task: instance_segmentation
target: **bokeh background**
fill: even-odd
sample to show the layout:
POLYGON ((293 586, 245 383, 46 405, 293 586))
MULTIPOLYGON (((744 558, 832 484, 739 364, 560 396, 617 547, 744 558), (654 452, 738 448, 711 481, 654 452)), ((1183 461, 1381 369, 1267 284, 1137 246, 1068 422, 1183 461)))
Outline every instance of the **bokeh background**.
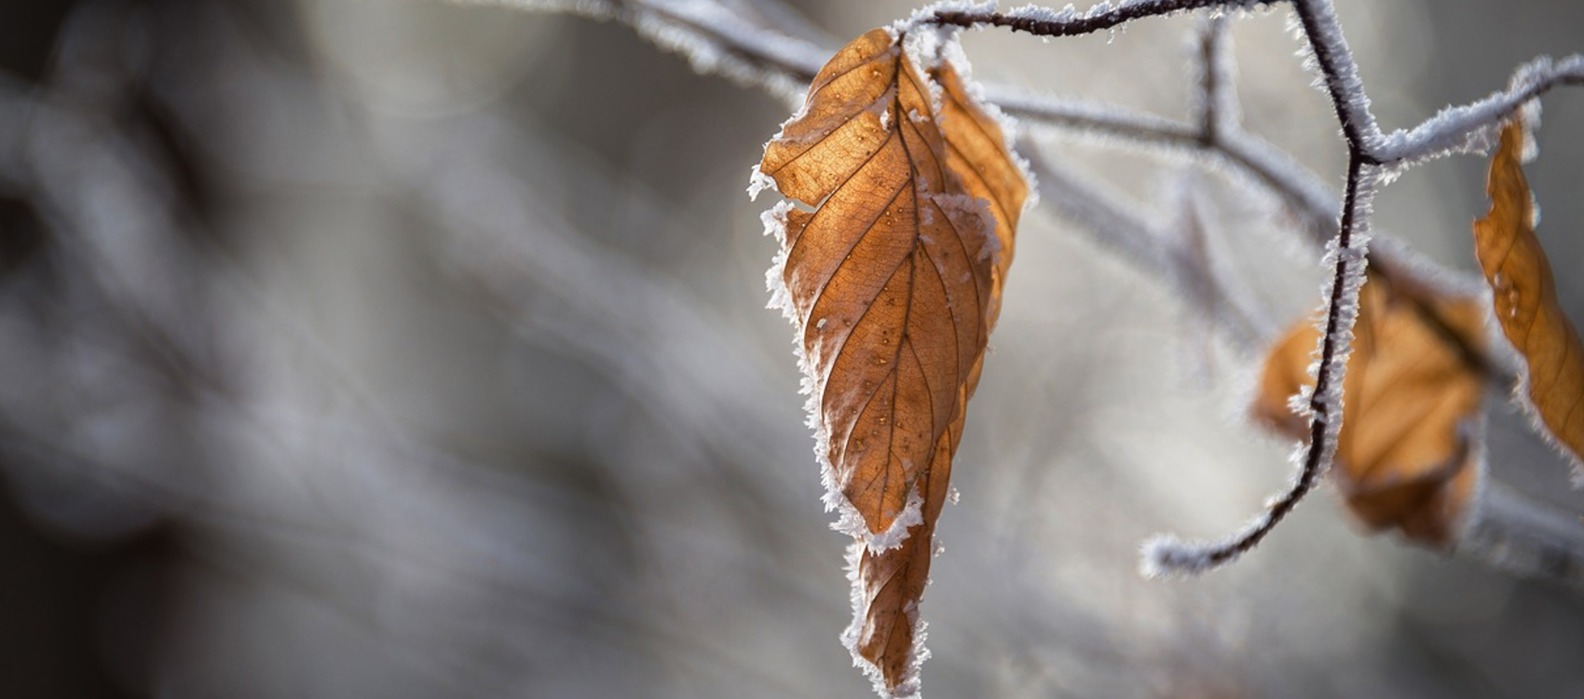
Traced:
MULTIPOLYGON (((0 695, 25 698, 866 697, 871 691, 836 639, 849 615, 841 536, 828 531, 786 323, 765 305, 763 273, 775 248, 743 193, 749 167, 790 108, 763 90, 704 74, 622 25, 557 14, 416 0, 18 0, 0 9, 0 695)), ((1159 531, 1218 537, 1286 482, 1288 448, 1241 420, 1254 359, 1152 278, 1110 254, 1047 205, 1028 216, 1002 317, 955 471, 962 500, 943 514, 934 581, 924 603, 934 658, 924 666, 925 694, 937 697, 1574 697, 1584 695, 1584 596, 1363 533, 1325 489, 1246 560, 1196 581, 1144 581, 1136 574, 1138 542, 1159 531)), ((1385 129, 1498 89, 1531 56, 1584 50, 1584 6, 1575 2, 1339 1, 1337 6, 1385 129)), ((1044 156, 1130 195, 1141 217, 1171 222, 1192 198, 1213 256, 1274 325, 1314 307, 1322 270, 1266 195, 1191 162, 1105 140, 1042 138, 1044 156)), ((1052 42, 994 33, 968 37, 978 78, 1184 117, 1189 110, 1192 19, 1143 21, 1118 34, 1052 42)), ((1240 18, 1234 28, 1242 106, 1249 127, 1338 185, 1345 155, 1324 95, 1310 87, 1283 9, 1240 18)), ((1472 269, 1467 224, 1485 210, 1483 160, 1464 156, 1411 171, 1377 198, 1377 226, 1451 268, 1472 269)), ((1563 89, 1547 97, 1539 157, 1529 168, 1565 304, 1584 320, 1583 93, 1563 89)), ((829 46, 912 11, 905 2, 723 2, 829 46)), ((1491 435, 1495 475, 1562 506, 1577 506, 1563 467, 1498 404, 1491 435)))

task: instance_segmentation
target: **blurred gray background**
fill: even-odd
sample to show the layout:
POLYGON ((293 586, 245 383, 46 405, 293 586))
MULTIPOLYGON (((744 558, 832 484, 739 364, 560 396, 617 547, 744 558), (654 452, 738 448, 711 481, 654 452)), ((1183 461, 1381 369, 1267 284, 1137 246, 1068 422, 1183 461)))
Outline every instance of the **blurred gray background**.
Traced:
MULTIPOLYGON (((703 74, 619 24, 511 9, 401 0, 16 0, 0 13, 0 556, 0 696, 57 698, 864 697, 872 693, 836 638, 849 616, 842 538, 828 530, 786 323, 765 305, 763 272, 775 250, 743 192, 749 169, 790 108, 762 91, 703 74)), ((1193 581, 1144 581, 1136 574, 1137 543, 1160 530, 1215 537, 1237 526, 1287 480, 1287 445, 1254 431, 1240 417, 1257 360, 1184 311, 1167 290, 1043 207, 1027 216, 1001 320, 955 470, 961 501, 943 514, 934 581, 923 604, 934 654, 922 674, 931 697, 1584 697, 1584 597, 1560 585, 1530 582, 1363 533, 1325 488, 1251 556, 1193 581)), ((1401 127, 1504 86, 1513 68, 1537 54, 1584 51, 1584 6, 1576 2, 1340 1, 1337 6, 1384 129, 1401 127)), ((1044 156, 1123 189, 1149 217, 1171 220, 1185 188, 1195 191, 1214 253, 1273 322, 1284 325, 1316 305, 1322 270, 1263 195, 1206 175, 1192 162, 1100 140, 1044 138, 1044 156)), ((967 38, 978 78, 1186 116, 1192 20, 1145 20, 1117 34, 1051 42, 992 32, 967 38)), ((1308 86, 1282 9, 1235 22, 1240 93, 1248 126, 1338 185, 1345 155, 1324 95, 1308 86)), ((1545 214, 1541 230, 1574 322, 1584 319, 1583 92, 1552 92, 1529 176, 1545 214)), ((1483 158, 1460 157, 1411 171, 1377 197, 1377 226, 1445 265, 1472 270, 1468 222, 1485 211, 1483 158)), ((1567 472, 1498 405, 1491 462, 1498 476, 1567 502, 1567 472)), ((791 2, 787 26, 839 42, 911 12, 909 3, 791 2)))

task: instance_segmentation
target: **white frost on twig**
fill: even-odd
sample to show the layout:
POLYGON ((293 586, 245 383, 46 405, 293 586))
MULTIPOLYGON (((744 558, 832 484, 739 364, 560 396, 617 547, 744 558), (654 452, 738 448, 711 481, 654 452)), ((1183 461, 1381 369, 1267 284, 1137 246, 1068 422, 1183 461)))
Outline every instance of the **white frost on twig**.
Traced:
POLYGON ((1354 165, 1351 210, 1343 213, 1349 224, 1329 245, 1323 264, 1332 271, 1322 291, 1326 303, 1317 323, 1321 333, 1316 351, 1322 359, 1310 367, 1317 387, 1306 403, 1314 410, 1310 420, 1321 427, 1319 438, 1297 451, 1298 472, 1286 492, 1267 501, 1265 510, 1240 531, 1220 541, 1207 543, 1184 543, 1171 536, 1157 536, 1144 545, 1141 572, 1151 577, 1166 573, 1197 574, 1230 562, 1253 548, 1298 503, 1329 470, 1333 461, 1343 420, 1343 389, 1347 360, 1351 353, 1359 305, 1359 292, 1365 282, 1371 203, 1379 178, 1375 170, 1354 165))
MULTIPOLYGON (((1043 22, 1060 23, 1072 22, 1080 17, 1073 4, 1068 4, 1059 10, 1051 7, 1030 4, 1007 10, 1004 14, 1009 17, 1026 19, 1043 22)), ((1091 8, 1091 12, 1098 7, 1091 8)))
POLYGON ((1071 130, 1096 132, 1146 142, 1177 144, 1191 143, 1198 138, 1194 128, 1179 121, 1145 113, 1133 111, 1105 103, 1069 98, 1060 98, 1034 92, 1024 88, 1004 85, 984 85, 984 100, 1031 122, 1059 125, 1071 130))
MULTIPOLYGON (((1574 54, 1557 61, 1544 56, 1525 64, 1515 71, 1508 90, 1493 93, 1484 99, 1465 105, 1447 107, 1410 130, 1393 132, 1372 154, 1379 160, 1407 166, 1449 154, 1486 151, 1494 142, 1495 135, 1506 118, 1547 89, 1558 84, 1584 84, 1584 55, 1574 54)), ((1526 115, 1526 119, 1538 118, 1537 111, 1526 115)))
POLYGON ((802 97, 806 80, 783 66, 818 67, 822 62, 822 52, 807 42, 753 27, 714 2, 650 0, 651 9, 639 11, 633 22, 634 29, 661 47, 673 50, 687 57, 692 68, 702 74, 718 74, 744 85, 762 85, 770 92, 787 103, 794 103, 802 97))
POLYGON ((1331 94, 1345 133, 1356 135, 1366 152, 1377 150, 1383 138, 1370 107, 1370 103, 1351 52, 1345 40, 1331 0, 1294 0, 1309 54, 1304 64, 1317 72, 1317 81, 1331 94))
POLYGON ((1269 512, 1262 512, 1248 522, 1236 532, 1217 542, 1186 542, 1172 534, 1158 534, 1146 540, 1140 547, 1139 575, 1148 579, 1191 576, 1203 573, 1236 560, 1237 555, 1219 560, 1210 555, 1215 551, 1226 548, 1253 532, 1269 526, 1269 512))
POLYGON ((1351 214, 1351 230, 1345 247, 1339 237, 1328 244, 1321 266, 1336 273, 1327 275, 1321 297, 1329 300, 1316 324, 1321 335, 1315 351, 1323 355, 1326 345, 1331 347, 1329 366, 1315 366, 1311 377, 1316 379, 1316 392, 1310 399, 1319 412, 1314 417, 1325 425, 1324 437, 1316 448, 1322 449, 1317 470, 1322 474, 1330 468, 1337 445, 1337 438, 1342 425, 1343 391, 1347 362, 1353 348, 1354 328, 1359 312, 1360 292, 1366 281, 1367 256, 1371 236, 1369 224, 1372 214, 1372 202, 1378 180, 1375 172, 1366 168, 1358 174, 1352 211, 1343 215, 1351 214), (1325 386, 1319 386, 1318 377, 1323 370, 1328 379, 1325 386), (1335 327, 1328 327, 1328 316, 1336 317, 1335 327), (1342 284, 1340 294, 1333 288, 1339 277, 1342 284))
POLYGON ((948 12, 966 12, 981 13, 994 12, 997 4, 995 0, 976 2, 968 2, 957 0, 945 0, 913 10, 909 17, 898 20, 890 25, 890 31, 895 35, 911 34, 920 27, 935 27, 934 19, 938 14, 948 12))
POLYGON ((619 3, 614 0, 446 0, 457 5, 490 5, 525 11, 563 13, 586 17, 591 19, 604 20, 617 16, 619 3))
POLYGON ((590 0, 447 0, 457 4, 490 5, 533 11, 568 13, 597 20, 616 20, 629 25, 659 47, 684 55, 695 70, 703 74, 717 74, 744 85, 758 85, 791 105, 801 99, 807 78, 815 74, 830 52, 808 40, 785 35, 779 31, 751 24, 719 3, 705 0, 628 0, 621 2, 590 0))
POLYGON ((1241 118, 1235 85, 1236 73, 1227 26, 1228 19, 1223 15, 1215 15, 1201 19, 1194 63, 1197 73, 1195 82, 1198 88, 1193 95, 1193 113, 1202 138, 1214 142, 1223 134, 1236 129, 1241 118))

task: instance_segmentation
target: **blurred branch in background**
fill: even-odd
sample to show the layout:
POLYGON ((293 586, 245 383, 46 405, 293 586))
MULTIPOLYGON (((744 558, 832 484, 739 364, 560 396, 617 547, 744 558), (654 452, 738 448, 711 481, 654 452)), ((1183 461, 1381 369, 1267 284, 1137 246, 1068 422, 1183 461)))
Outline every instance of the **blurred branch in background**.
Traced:
MULTIPOLYGON (((762 271, 773 249, 741 194, 746 172, 803 74, 771 79, 771 97, 705 76, 622 27, 571 17, 424 2, 148 2, 96 0, 5 9, 0 105, 0 438, 6 595, 0 685, 8 696, 93 697, 866 696, 835 638, 847 616, 839 539, 827 532, 783 321, 763 308, 762 271)), ((1219 531, 1282 477, 1266 469, 1286 447, 1257 438, 1233 415, 1245 350, 1183 315, 1158 283, 1049 217, 1023 232, 1018 267, 958 470, 963 501, 943 518, 944 559, 928 597, 936 657, 925 672, 938 696, 1572 696, 1584 687, 1575 595, 1356 536, 1334 504, 1300 510, 1289 539, 1210 582, 1164 586, 1135 578, 1134 543, 1169 524, 1219 531)), ((1091 215, 1128 214, 1154 236, 1191 208, 1204 253, 1259 293, 1259 308, 1227 308, 1255 334, 1309 306, 1320 277, 1289 231, 1306 220, 1220 184, 1183 193, 1181 165, 1097 147, 1092 135, 1051 136, 1046 158, 1134 197, 1091 215)), ((1537 51, 1568 49, 1579 8, 1535 5, 1483 56, 1450 56, 1462 33, 1491 22, 1476 6, 1342 4, 1367 79, 1430 85, 1382 100, 1383 120, 1478 96, 1537 51)), ((1187 113, 1176 67, 1196 52, 1186 18, 1068 44, 971 39, 978 74, 991 82, 1118 103, 1139 113, 1187 113), (1090 71, 1058 71, 1090 52, 1104 56, 1090 71)), ((1244 122, 1330 183, 1341 162, 1313 137, 1330 129, 1275 13, 1238 24, 1239 63, 1244 122)), ((753 2, 664 3, 682 18, 719 13, 799 38, 718 58, 813 69, 832 40, 910 13, 907 4, 753 2)), ((1465 231, 1484 174, 1476 164, 1395 186, 1380 200, 1382 220, 1443 265, 1469 268, 1436 241, 1465 231)), ((1542 166, 1564 173, 1584 159, 1573 97, 1551 102, 1542 166)), ((1491 448, 1529 465, 1547 452, 1496 424, 1491 448)), ((1564 492, 1561 468, 1506 474, 1530 495, 1564 492)), ((1550 231, 1584 216, 1543 193, 1550 231)), ((1564 300, 1578 309, 1584 286, 1564 278, 1564 300)))

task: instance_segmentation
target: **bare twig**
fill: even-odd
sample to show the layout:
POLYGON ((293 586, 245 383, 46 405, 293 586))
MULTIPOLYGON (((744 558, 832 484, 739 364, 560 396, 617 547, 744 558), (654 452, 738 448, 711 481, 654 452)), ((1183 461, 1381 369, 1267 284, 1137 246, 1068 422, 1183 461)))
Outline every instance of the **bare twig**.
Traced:
POLYGON ((1465 153, 1486 148, 1485 139, 1480 137, 1491 133, 1523 105, 1555 87, 1564 85, 1575 86, 1584 85, 1584 55, 1574 54, 1559 60, 1543 57, 1519 67, 1514 73, 1507 91, 1495 93, 1481 100, 1465 105, 1447 108, 1409 130, 1399 130, 1386 137, 1371 154, 1377 162, 1404 165, 1453 153, 1465 153))
POLYGON ((1362 284, 1367 252, 1367 214, 1374 187, 1359 156, 1350 157, 1347 189, 1340 231, 1330 257, 1333 271, 1327 294, 1316 383, 1307 403, 1310 411, 1309 439, 1300 458, 1300 470, 1288 490, 1269 501, 1264 512, 1238 533, 1220 542, 1208 544, 1184 544, 1171 537, 1158 537, 1145 545, 1143 569, 1147 575, 1202 572, 1230 562, 1258 545, 1316 485, 1320 476, 1331 466, 1342 421, 1342 397, 1341 388, 1352 343, 1352 329, 1357 313, 1357 297, 1362 284))
POLYGON ((925 21, 932 24, 970 28, 999 27, 1046 37, 1075 36, 1113 28, 1132 21, 1149 17, 1165 16, 1203 8, 1242 8, 1274 4, 1273 0, 1137 0, 1113 5, 1106 3, 1096 6, 1086 13, 1080 14, 1070 6, 1062 11, 1052 11, 1029 7, 1009 12, 948 10, 936 12, 925 21))
POLYGON ((1366 164, 1376 164, 1372 150, 1382 139, 1351 53, 1346 44, 1330 1, 1294 0, 1293 5, 1314 60, 1310 66, 1320 74, 1349 148, 1366 164))
POLYGON ((1218 15, 1201 20, 1199 31, 1199 59, 1195 64, 1199 70, 1198 80, 1199 90, 1195 93, 1194 123, 1198 124, 1200 139, 1207 147, 1220 140, 1221 134, 1237 127, 1239 118, 1237 101, 1233 81, 1233 65, 1226 28, 1227 17, 1218 15))

